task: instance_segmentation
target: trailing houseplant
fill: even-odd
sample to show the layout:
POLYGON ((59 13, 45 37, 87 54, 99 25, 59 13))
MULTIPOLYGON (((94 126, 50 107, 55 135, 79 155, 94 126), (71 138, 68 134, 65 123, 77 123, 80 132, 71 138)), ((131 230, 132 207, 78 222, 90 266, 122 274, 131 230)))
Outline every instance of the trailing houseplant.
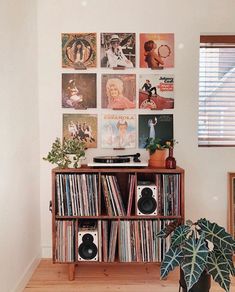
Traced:
POLYGON ((203 218, 193 223, 192 221, 188 220, 185 225, 179 225, 179 226, 172 224, 167 226, 159 232, 156 236, 161 238, 165 238, 174 232, 171 238, 171 243, 169 249, 165 254, 164 259, 161 264, 161 278, 165 278, 171 270, 173 270, 176 266, 180 266, 183 272, 188 291, 197 283, 202 273, 206 270, 221 287, 227 292, 229 292, 230 286, 230 275, 235 276, 235 269, 233 263, 233 254, 235 250, 235 241, 230 234, 226 232, 224 228, 215 223, 211 223, 208 219, 203 218))
POLYGON ((55 164, 62 168, 67 168, 71 163, 74 168, 75 168, 79 167, 80 159, 85 156, 85 143, 81 141, 78 139, 68 139, 64 138, 62 143, 58 136, 53 143, 52 146, 51 150, 47 155, 46 157, 43 157, 43 160, 49 161, 50 163, 55 164))
POLYGON ((155 154, 153 153, 157 150, 164 150, 168 148, 169 148, 170 144, 168 143, 172 143, 170 141, 165 143, 160 139, 159 138, 155 138, 149 137, 148 139, 147 137, 144 148, 149 151, 150 155, 155 154))

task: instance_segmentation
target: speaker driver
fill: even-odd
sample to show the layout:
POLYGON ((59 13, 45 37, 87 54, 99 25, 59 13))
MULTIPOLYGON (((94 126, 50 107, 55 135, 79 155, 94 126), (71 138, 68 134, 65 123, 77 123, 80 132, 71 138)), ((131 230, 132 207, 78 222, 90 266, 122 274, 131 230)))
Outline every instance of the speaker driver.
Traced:
POLYGON ((96 257, 98 250, 97 251, 97 246, 92 242, 84 242, 86 243, 82 243, 79 247, 79 253, 80 257, 84 259, 85 260, 90 260, 96 257))
POLYGON ((147 187, 144 187, 141 191, 142 196, 148 196, 152 197, 153 196, 153 192, 151 188, 147 187))
POLYGON ((143 214, 151 214, 156 210, 157 204, 155 199, 151 196, 142 196, 138 201, 138 207, 139 211, 143 214))

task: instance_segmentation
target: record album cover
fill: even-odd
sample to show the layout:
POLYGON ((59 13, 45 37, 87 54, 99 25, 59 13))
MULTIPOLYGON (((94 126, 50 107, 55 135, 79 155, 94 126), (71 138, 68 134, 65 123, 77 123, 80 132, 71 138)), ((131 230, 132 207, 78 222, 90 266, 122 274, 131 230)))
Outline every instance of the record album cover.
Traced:
POLYGON ((135 148, 136 144, 136 119, 135 115, 126 114, 106 114, 102 116, 102 126, 101 130, 102 134, 101 140, 102 148, 135 148))
POLYGON ((68 139, 72 139, 77 138, 81 141, 85 143, 87 148, 96 148, 97 146, 97 115, 81 114, 63 114, 63 137, 68 139))
POLYGON ((150 115, 139 115, 139 148, 144 148, 147 138, 156 138, 160 139, 162 143, 173 140, 173 115, 171 114, 152 114, 150 115))

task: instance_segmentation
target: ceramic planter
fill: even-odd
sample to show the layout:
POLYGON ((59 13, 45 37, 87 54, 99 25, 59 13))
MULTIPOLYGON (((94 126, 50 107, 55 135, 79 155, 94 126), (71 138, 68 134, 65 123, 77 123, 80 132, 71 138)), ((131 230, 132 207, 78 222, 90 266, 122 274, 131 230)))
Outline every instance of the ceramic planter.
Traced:
POLYGON ((167 155, 167 149, 162 149, 164 150, 157 150, 152 154, 150 155, 149 164, 150 167, 161 168, 165 168, 165 162, 167 155))

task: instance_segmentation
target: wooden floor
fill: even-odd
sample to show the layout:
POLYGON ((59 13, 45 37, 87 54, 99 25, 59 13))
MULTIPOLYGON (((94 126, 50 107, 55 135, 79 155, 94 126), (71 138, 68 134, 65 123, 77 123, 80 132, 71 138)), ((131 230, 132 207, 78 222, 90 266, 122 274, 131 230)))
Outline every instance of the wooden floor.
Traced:
MULTIPOLYGON (((179 292, 178 280, 179 270, 170 273, 168 280, 159 280, 159 266, 155 264, 142 265, 110 264, 83 265, 76 268, 75 281, 68 281, 68 269, 67 265, 57 264, 52 264, 52 261, 43 259, 40 263, 34 274, 24 290, 24 292, 79 292, 107 292, 105 291, 114 292, 179 292)), ((212 287, 210 292, 225 292, 212 280, 212 287)), ((230 291, 231 292, 235 292, 235 281, 234 278, 230 291)))

